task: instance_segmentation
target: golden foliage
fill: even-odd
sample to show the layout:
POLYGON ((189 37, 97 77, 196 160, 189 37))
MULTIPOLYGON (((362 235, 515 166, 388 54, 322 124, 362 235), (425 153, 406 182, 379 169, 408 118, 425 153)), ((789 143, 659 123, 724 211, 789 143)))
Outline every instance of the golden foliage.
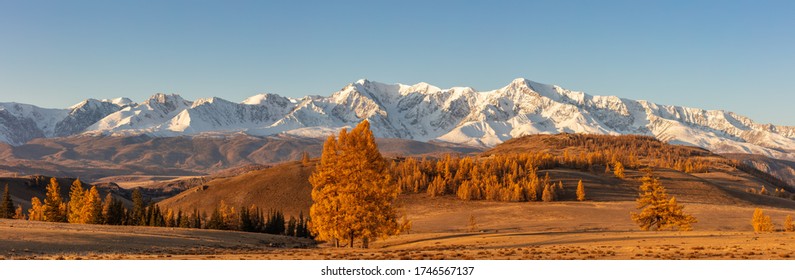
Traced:
POLYGON ((45 221, 44 214, 44 210, 43 206, 41 202, 38 197, 33 197, 31 200, 31 207, 28 214, 29 220, 34 221, 45 221))
POLYGON ((554 191, 554 187, 552 187, 548 184, 547 183, 544 187, 542 195, 542 201, 547 202, 548 202, 554 201, 555 197, 554 199, 555 194, 554 191))
POLYGON ((793 223, 793 219, 791 215, 787 215, 785 218, 784 227, 784 231, 787 232, 795 232, 795 223, 793 223))
POLYGON ((102 224, 104 220, 102 214, 102 201, 98 191, 96 187, 92 186, 89 191, 85 193, 83 209, 81 211, 81 223, 88 224, 102 224))
POLYGON ((764 214, 763 210, 757 207, 754 212, 753 217, 751 221, 755 233, 765 233, 774 231, 774 226, 770 216, 764 214))
POLYGON ((666 191, 660 182, 658 178, 654 177, 650 169, 646 169, 646 175, 641 179, 642 183, 637 201, 637 209, 642 211, 639 213, 632 213, 630 217, 639 225, 642 230, 650 230, 673 229, 678 228, 679 230, 686 231, 692 230, 692 224, 697 222, 696 218, 683 212, 684 207, 678 204, 673 196, 669 199, 666 191))
POLYGON ((23 220, 27 218, 24 212, 22 205, 18 205, 18 206, 15 211, 14 219, 18 219, 23 220))
POLYGON ((42 207, 43 215, 43 220, 50 222, 67 222, 66 216, 67 208, 60 195, 60 187, 56 179, 57 178, 52 177, 47 187, 46 197, 44 203, 42 207))
POLYGON ((614 164, 614 171, 613 171, 616 178, 623 179, 625 178, 624 168, 623 164, 619 161, 616 161, 614 164))
POLYGON ((330 241, 348 240, 351 248, 356 240, 361 240, 364 248, 370 240, 398 233, 401 227, 397 222, 397 216, 393 204, 401 190, 393 184, 387 164, 378 150, 368 123, 366 119, 349 132, 343 129, 337 138, 330 136, 324 145, 320 163, 310 178, 310 182, 313 186, 312 195, 313 204, 310 209, 313 232, 319 240, 330 241))
POLYGON ((586 196, 584 186, 582 180, 579 180, 577 187, 576 193, 578 202, 579 201, 584 201, 586 200, 586 196))
POLYGON ((68 207, 67 221, 70 223, 85 224, 100 224, 104 222, 102 214, 102 201, 98 191, 95 186, 92 186, 90 190, 86 191, 82 186, 82 182, 78 179, 73 182, 70 189, 70 201, 67 203, 68 207))
POLYGON ((85 191, 82 186, 82 182, 78 179, 71 184, 70 190, 68 206, 69 210, 67 219, 69 223, 77 223, 86 224, 83 218, 84 214, 82 211, 84 210, 85 199, 84 195, 85 191))

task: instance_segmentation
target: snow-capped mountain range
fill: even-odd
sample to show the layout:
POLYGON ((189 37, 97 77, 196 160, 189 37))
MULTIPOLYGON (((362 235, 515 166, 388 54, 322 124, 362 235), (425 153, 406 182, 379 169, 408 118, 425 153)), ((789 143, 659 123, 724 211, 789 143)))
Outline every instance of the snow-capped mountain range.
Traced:
POLYGON ((298 99, 271 94, 260 94, 237 103, 215 97, 189 101, 177 95, 156 94, 142 103, 135 103, 126 98, 107 100, 89 99, 66 109, 46 109, 19 103, 0 103, 0 141, 19 146, 34 138, 71 136, 80 134, 99 135, 146 135, 162 137, 189 135, 218 135, 242 133, 258 136, 284 134, 308 137, 325 137, 343 127, 350 127, 367 118, 377 137, 411 139, 421 141, 441 141, 478 146, 493 146, 511 138, 529 134, 550 133, 643 134, 676 144, 699 146, 720 153, 753 153, 781 159, 795 160, 795 127, 755 123, 751 119, 731 112, 664 105, 609 96, 594 96, 552 85, 541 84, 525 79, 516 79, 505 87, 489 91, 477 91, 469 87, 440 88, 424 83, 412 85, 387 84, 364 80, 349 84, 329 97, 309 96, 298 99))

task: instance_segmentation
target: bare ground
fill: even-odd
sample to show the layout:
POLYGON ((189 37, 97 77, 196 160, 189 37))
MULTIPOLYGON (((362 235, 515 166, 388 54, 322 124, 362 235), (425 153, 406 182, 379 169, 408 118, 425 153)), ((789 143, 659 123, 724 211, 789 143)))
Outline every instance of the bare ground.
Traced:
MULTIPOLYGON (((465 202, 450 198, 428 198, 421 195, 410 195, 401 200, 405 208, 412 210, 406 216, 413 221, 413 229, 409 233, 372 243, 372 249, 332 248, 325 244, 314 245, 309 240, 263 234, 208 230, 77 225, 7 220, 0 220, 0 252, 5 259, 391 259, 678 259, 795 259, 795 233, 778 232, 766 234, 753 234, 750 223, 753 207, 742 205, 687 204, 685 209, 699 219, 692 232, 640 232, 628 217, 635 204, 631 202, 573 202, 539 203, 465 202), (477 229, 473 232, 468 224, 470 216, 475 217, 477 229)), ((779 229, 785 215, 795 211, 787 209, 765 208, 779 229)))

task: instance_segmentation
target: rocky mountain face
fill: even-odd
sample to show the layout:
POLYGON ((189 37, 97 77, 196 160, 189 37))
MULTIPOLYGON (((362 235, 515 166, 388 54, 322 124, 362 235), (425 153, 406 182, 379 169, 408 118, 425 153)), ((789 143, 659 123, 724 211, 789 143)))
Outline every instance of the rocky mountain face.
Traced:
POLYGON ((0 140, 17 147, 34 139, 77 135, 126 136, 145 135, 155 137, 188 136, 215 136, 241 133, 256 136, 284 135, 317 138, 324 137, 344 127, 351 127, 366 118, 377 137, 398 138, 427 142, 432 140, 473 146, 490 147, 512 138, 528 134, 551 133, 643 134, 676 144, 699 146, 720 153, 738 153, 757 154, 780 159, 795 160, 795 127, 755 123, 750 119, 731 112, 664 105, 610 96, 592 96, 585 93, 517 78, 503 88, 482 92, 465 86, 443 89, 424 83, 412 85, 388 84, 362 80, 349 84, 329 96, 309 96, 297 99, 268 94, 255 95, 238 104, 219 98, 210 98, 188 101, 177 95, 157 94, 139 104, 123 98, 111 100, 87 100, 68 109, 45 109, 30 105, 0 102, 0 140))

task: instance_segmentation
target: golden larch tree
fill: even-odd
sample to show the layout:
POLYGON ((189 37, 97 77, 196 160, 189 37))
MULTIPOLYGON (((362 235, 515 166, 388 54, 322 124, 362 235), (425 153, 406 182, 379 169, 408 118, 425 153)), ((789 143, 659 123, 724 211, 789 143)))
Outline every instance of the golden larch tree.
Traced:
POLYGON ((784 227, 784 231, 787 232, 795 232, 795 223, 793 223, 793 219, 791 215, 787 215, 785 218, 784 227))
POLYGON ((31 200, 31 207, 29 210, 28 215, 28 219, 32 221, 44 221, 44 215, 43 206, 39 198, 34 196, 31 200))
POLYGON ((67 220, 70 223, 74 223, 85 224, 84 218, 85 214, 83 213, 84 209, 85 201, 85 191, 82 186, 82 182, 78 179, 72 182, 70 189, 68 207, 69 208, 67 220))
POLYGON ((320 163, 310 178, 310 182, 313 186, 312 194, 313 204, 310 209, 313 232, 319 240, 338 242, 346 239, 352 248, 356 240, 362 241, 362 247, 367 247, 370 240, 398 233, 401 227, 397 221, 397 215, 393 205, 400 191, 399 187, 393 182, 386 162, 379 152, 368 121, 364 120, 349 132, 345 129, 341 130, 337 138, 330 136, 324 145, 320 163))
POLYGON ((586 196, 584 186, 582 180, 579 180, 576 191, 577 200, 579 201, 583 201, 586 200, 586 196))
POLYGON ((542 195, 542 201, 546 202, 550 202, 555 200, 555 189, 554 185, 546 184, 545 184, 542 195))
POLYGON ((81 223, 86 224, 99 224, 103 223, 102 208, 102 201, 98 191, 96 187, 92 186, 89 191, 84 194, 83 208, 81 212, 81 223))
POLYGON ((770 216, 764 214, 763 210, 759 208, 756 208, 753 214, 753 217, 751 222, 755 233, 765 233, 774 231, 774 226, 770 216))
POLYGON ((14 219, 18 219, 22 220, 26 219, 26 216, 23 209, 22 205, 18 205, 18 206, 15 211, 14 219))
POLYGON ((641 179, 642 183, 639 189, 639 196, 637 200, 637 209, 642 211, 639 213, 632 213, 630 217, 639 225, 642 230, 650 230, 672 229, 677 228, 685 231, 692 230, 692 224, 697 222, 696 218, 683 212, 683 206, 679 205, 673 197, 669 199, 666 191, 660 182, 658 178, 654 177, 650 169, 647 168, 645 176, 641 179))
POLYGON ((66 215, 66 204, 64 203, 60 194, 60 187, 57 179, 53 177, 47 187, 46 197, 44 201, 43 208, 43 220, 50 222, 67 222, 66 215))
POLYGON ((624 171, 624 167, 622 163, 618 161, 615 162, 614 170, 614 174, 617 178, 622 179, 625 177, 624 171))

